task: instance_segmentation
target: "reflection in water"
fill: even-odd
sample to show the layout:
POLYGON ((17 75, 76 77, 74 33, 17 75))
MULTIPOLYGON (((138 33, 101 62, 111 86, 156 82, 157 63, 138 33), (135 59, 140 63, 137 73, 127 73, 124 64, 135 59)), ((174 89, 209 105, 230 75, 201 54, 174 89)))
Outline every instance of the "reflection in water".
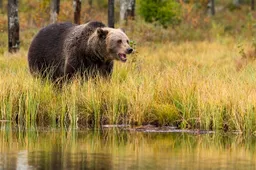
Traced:
POLYGON ((92 131, 67 130, 63 129, 45 130, 32 129, 28 131, 24 131, 18 127, 12 127, 7 124, 2 124, 0 132, 0 169, 47 169, 51 170, 64 169, 72 170, 83 169, 179 169, 256 169, 255 138, 245 138, 235 135, 226 136, 215 134, 197 135, 177 133, 152 133, 132 132, 115 129, 111 129, 92 131))

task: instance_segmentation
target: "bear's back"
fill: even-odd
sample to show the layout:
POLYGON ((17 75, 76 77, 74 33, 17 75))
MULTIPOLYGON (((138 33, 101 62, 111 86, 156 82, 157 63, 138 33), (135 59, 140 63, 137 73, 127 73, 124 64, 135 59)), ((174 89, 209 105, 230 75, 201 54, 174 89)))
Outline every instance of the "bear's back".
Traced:
POLYGON ((83 71, 91 67, 93 63, 87 61, 92 55, 86 51, 87 46, 87 42, 89 38, 94 32, 98 28, 106 27, 103 23, 95 21, 91 21, 86 24, 79 25, 75 25, 71 23, 62 23, 52 24, 40 30, 33 40, 29 49, 28 56, 28 60, 30 72, 35 75, 40 75, 44 77, 49 75, 54 80, 64 76, 67 74, 71 75, 75 74, 78 70, 83 71))
POLYGON ((66 32, 71 28, 75 26, 71 23, 60 23, 58 24, 52 24, 40 30, 36 36, 34 38, 30 46, 28 54, 28 58, 29 66, 31 73, 38 73, 38 71, 41 75, 45 73, 46 74, 46 69, 51 69, 51 71, 56 72, 55 76, 59 76, 60 72, 60 70, 58 70, 58 65, 62 64, 62 60, 61 56, 62 56, 61 52, 62 50, 66 32))

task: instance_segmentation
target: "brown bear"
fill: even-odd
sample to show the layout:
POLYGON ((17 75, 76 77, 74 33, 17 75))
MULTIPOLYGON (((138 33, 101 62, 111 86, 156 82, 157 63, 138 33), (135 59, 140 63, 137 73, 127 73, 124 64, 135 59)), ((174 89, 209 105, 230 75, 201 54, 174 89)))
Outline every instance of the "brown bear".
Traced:
POLYGON ((38 75, 44 77, 48 77, 54 81, 57 81, 65 78, 69 79, 78 73, 85 78, 96 76, 98 74, 104 77, 110 76, 112 72, 114 60, 119 60, 123 62, 127 61, 126 54, 132 53, 133 51, 129 44, 129 39, 125 33, 120 29, 116 29, 107 27, 101 22, 94 21, 80 25, 76 25, 69 23, 62 23, 52 24, 40 30, 38 34, 34 38, 30 46, 28 54, 28 60, 30 72, 34 75, 38 75))

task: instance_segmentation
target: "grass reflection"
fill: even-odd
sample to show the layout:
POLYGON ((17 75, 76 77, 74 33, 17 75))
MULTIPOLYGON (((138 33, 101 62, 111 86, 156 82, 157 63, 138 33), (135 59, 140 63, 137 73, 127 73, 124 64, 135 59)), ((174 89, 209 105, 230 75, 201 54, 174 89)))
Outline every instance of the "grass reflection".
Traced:
POLYGON ((0 160, 0 169, 10 169, 22 167, 34 169, 154 169, 158 168, 165 169, 180 169, 184 168, 205 169, 222 169, 226 168, 231 169, 238 168, 255 169, 255 162, 256 158, 255 153, 255 138, 236 135, 211 134, 199 135, 180 133, 147 133, 119 130, 121 129, 87 130, 84 131, 71 129, 38 129, 36 128, 26 131, 20 127, 14 127, 8 124, 2 124, 0 134, 0 157, 5 158, 0 160))

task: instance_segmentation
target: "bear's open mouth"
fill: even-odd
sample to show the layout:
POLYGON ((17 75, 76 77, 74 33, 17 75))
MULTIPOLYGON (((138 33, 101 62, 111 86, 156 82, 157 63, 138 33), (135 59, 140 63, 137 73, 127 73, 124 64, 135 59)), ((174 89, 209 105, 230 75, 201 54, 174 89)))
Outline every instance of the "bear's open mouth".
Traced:
POLYGON ((122 53, 118 53, 118 55, 120 59, 122 62, 126 62, 127 58, 126 59, 126 54, 122 53))

